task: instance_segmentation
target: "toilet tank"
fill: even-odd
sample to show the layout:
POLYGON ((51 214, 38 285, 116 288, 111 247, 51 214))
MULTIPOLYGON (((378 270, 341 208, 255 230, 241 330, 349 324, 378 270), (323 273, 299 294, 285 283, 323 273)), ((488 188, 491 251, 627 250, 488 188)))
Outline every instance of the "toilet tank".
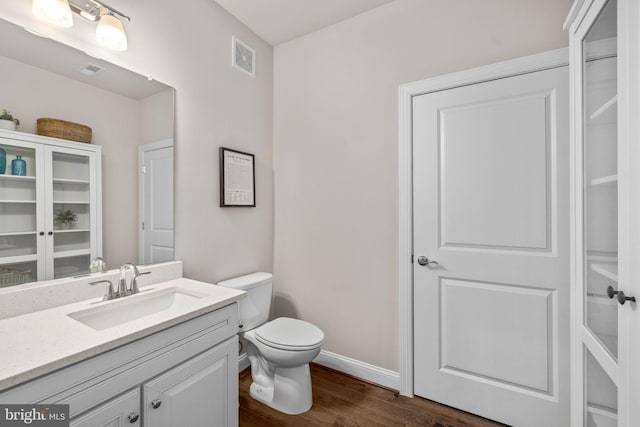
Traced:
POLYGON ((257 272, 224 281, 218 283, 217 285, 246 291, 246 296, 238 301, 239 307, 239 319, 242 331, 247 331, 256 328, 267 321, 269 315, 272 295, 273 283, 273 278, 271 273, 257 272))

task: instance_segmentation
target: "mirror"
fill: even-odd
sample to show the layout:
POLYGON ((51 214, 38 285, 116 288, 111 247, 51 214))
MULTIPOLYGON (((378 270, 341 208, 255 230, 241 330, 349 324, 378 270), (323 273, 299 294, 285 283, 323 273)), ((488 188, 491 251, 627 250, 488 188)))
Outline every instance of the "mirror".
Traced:
MULTIPOLYGON (((102 146, 102 250, 98 249, 110 268, 115 268, 127 262, 149 264, 173 259, 173 152, 174 126, 174 92, 173 88, 102 60, 94 58, 56 41, 33 34, 16 25, 0 20, 0 39, 10 42, 0 43, 0 66, 2 70, 0 108, 8 110, 21 121, 16 131, 37 134, 36 119, 41 118, 54 118, 82 124, 92 128, 92 144, 102 146), (139 173, 146 164, 146 171, 153 170, 145 175, 139 173)), ((68 268, 66 274, 56 274, 55 278, 88 273, 90 258, 87 254, 74 268, 68 268)), ((0 271, 18 261, 17 255, 10 261, 11 250, 3 252, 0 246, 0 271)), ((33 276, 31 280, 40 280, 53 278, 33 276)))

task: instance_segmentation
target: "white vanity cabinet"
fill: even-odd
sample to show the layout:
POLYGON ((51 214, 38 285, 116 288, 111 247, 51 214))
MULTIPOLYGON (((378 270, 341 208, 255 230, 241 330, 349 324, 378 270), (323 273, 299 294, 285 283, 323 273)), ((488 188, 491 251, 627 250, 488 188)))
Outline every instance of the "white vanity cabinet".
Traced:
POLYGON ((82 144, 17 132, 0 131, 0 146, 6 154, 6 171, 0 175, 0 288, 35 281, 66 277, 87 273, 91 259, 101 255, 101 147, 89 144, 82 144), (12 175, 11 162, 19 157, 26 162, 26 176, 12 175), (77 220, 67 226, 56 221, 56 214, 71 210, 77 220))
POLYGON ((75 427, 132 426, 158 427, 163 426, 200 427, 204 426, 229 427, 238 426, 238 371, 237 304, 231 304, 60 370, 0 393, 0 403, 70 404, 71 425, 75 427))

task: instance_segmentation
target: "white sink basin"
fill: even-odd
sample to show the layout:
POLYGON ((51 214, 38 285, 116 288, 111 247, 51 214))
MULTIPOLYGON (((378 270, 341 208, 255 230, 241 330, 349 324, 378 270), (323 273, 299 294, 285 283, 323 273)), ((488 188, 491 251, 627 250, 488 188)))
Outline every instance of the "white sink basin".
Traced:
POLYGON ((96 330, 105 330, 129 322, 160 313, 188 311, 199 299, 206 296, 174 287, 155 291, 151 290, 135 295, 109 301, 99 306, 74 312, 67 315, 71 318, 96 330))

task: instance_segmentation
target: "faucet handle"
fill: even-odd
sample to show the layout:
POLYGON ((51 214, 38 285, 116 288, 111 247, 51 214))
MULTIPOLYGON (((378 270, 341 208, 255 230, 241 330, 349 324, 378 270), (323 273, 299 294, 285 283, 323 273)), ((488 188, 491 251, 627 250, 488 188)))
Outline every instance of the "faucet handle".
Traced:
POLYGON ((105 293, 103 297, 103 301, 105 301, 113 299, 117 297, 114 291, 113 283, 109 280, 104 279, 106 280, 101 280, 88 283, 91 285, 96 285, 102 283, 107 283, 108 285, 105 290, 105 293))
POLYGON ((139 292, 139 288, 137 283, 137 279, 138 277, 143 275, 147 275, 151 273, 151 271, 141 272, 138 271, 134 276, 132 280, 130 289, 129 290, 131 294, 135 294, 139 292))

